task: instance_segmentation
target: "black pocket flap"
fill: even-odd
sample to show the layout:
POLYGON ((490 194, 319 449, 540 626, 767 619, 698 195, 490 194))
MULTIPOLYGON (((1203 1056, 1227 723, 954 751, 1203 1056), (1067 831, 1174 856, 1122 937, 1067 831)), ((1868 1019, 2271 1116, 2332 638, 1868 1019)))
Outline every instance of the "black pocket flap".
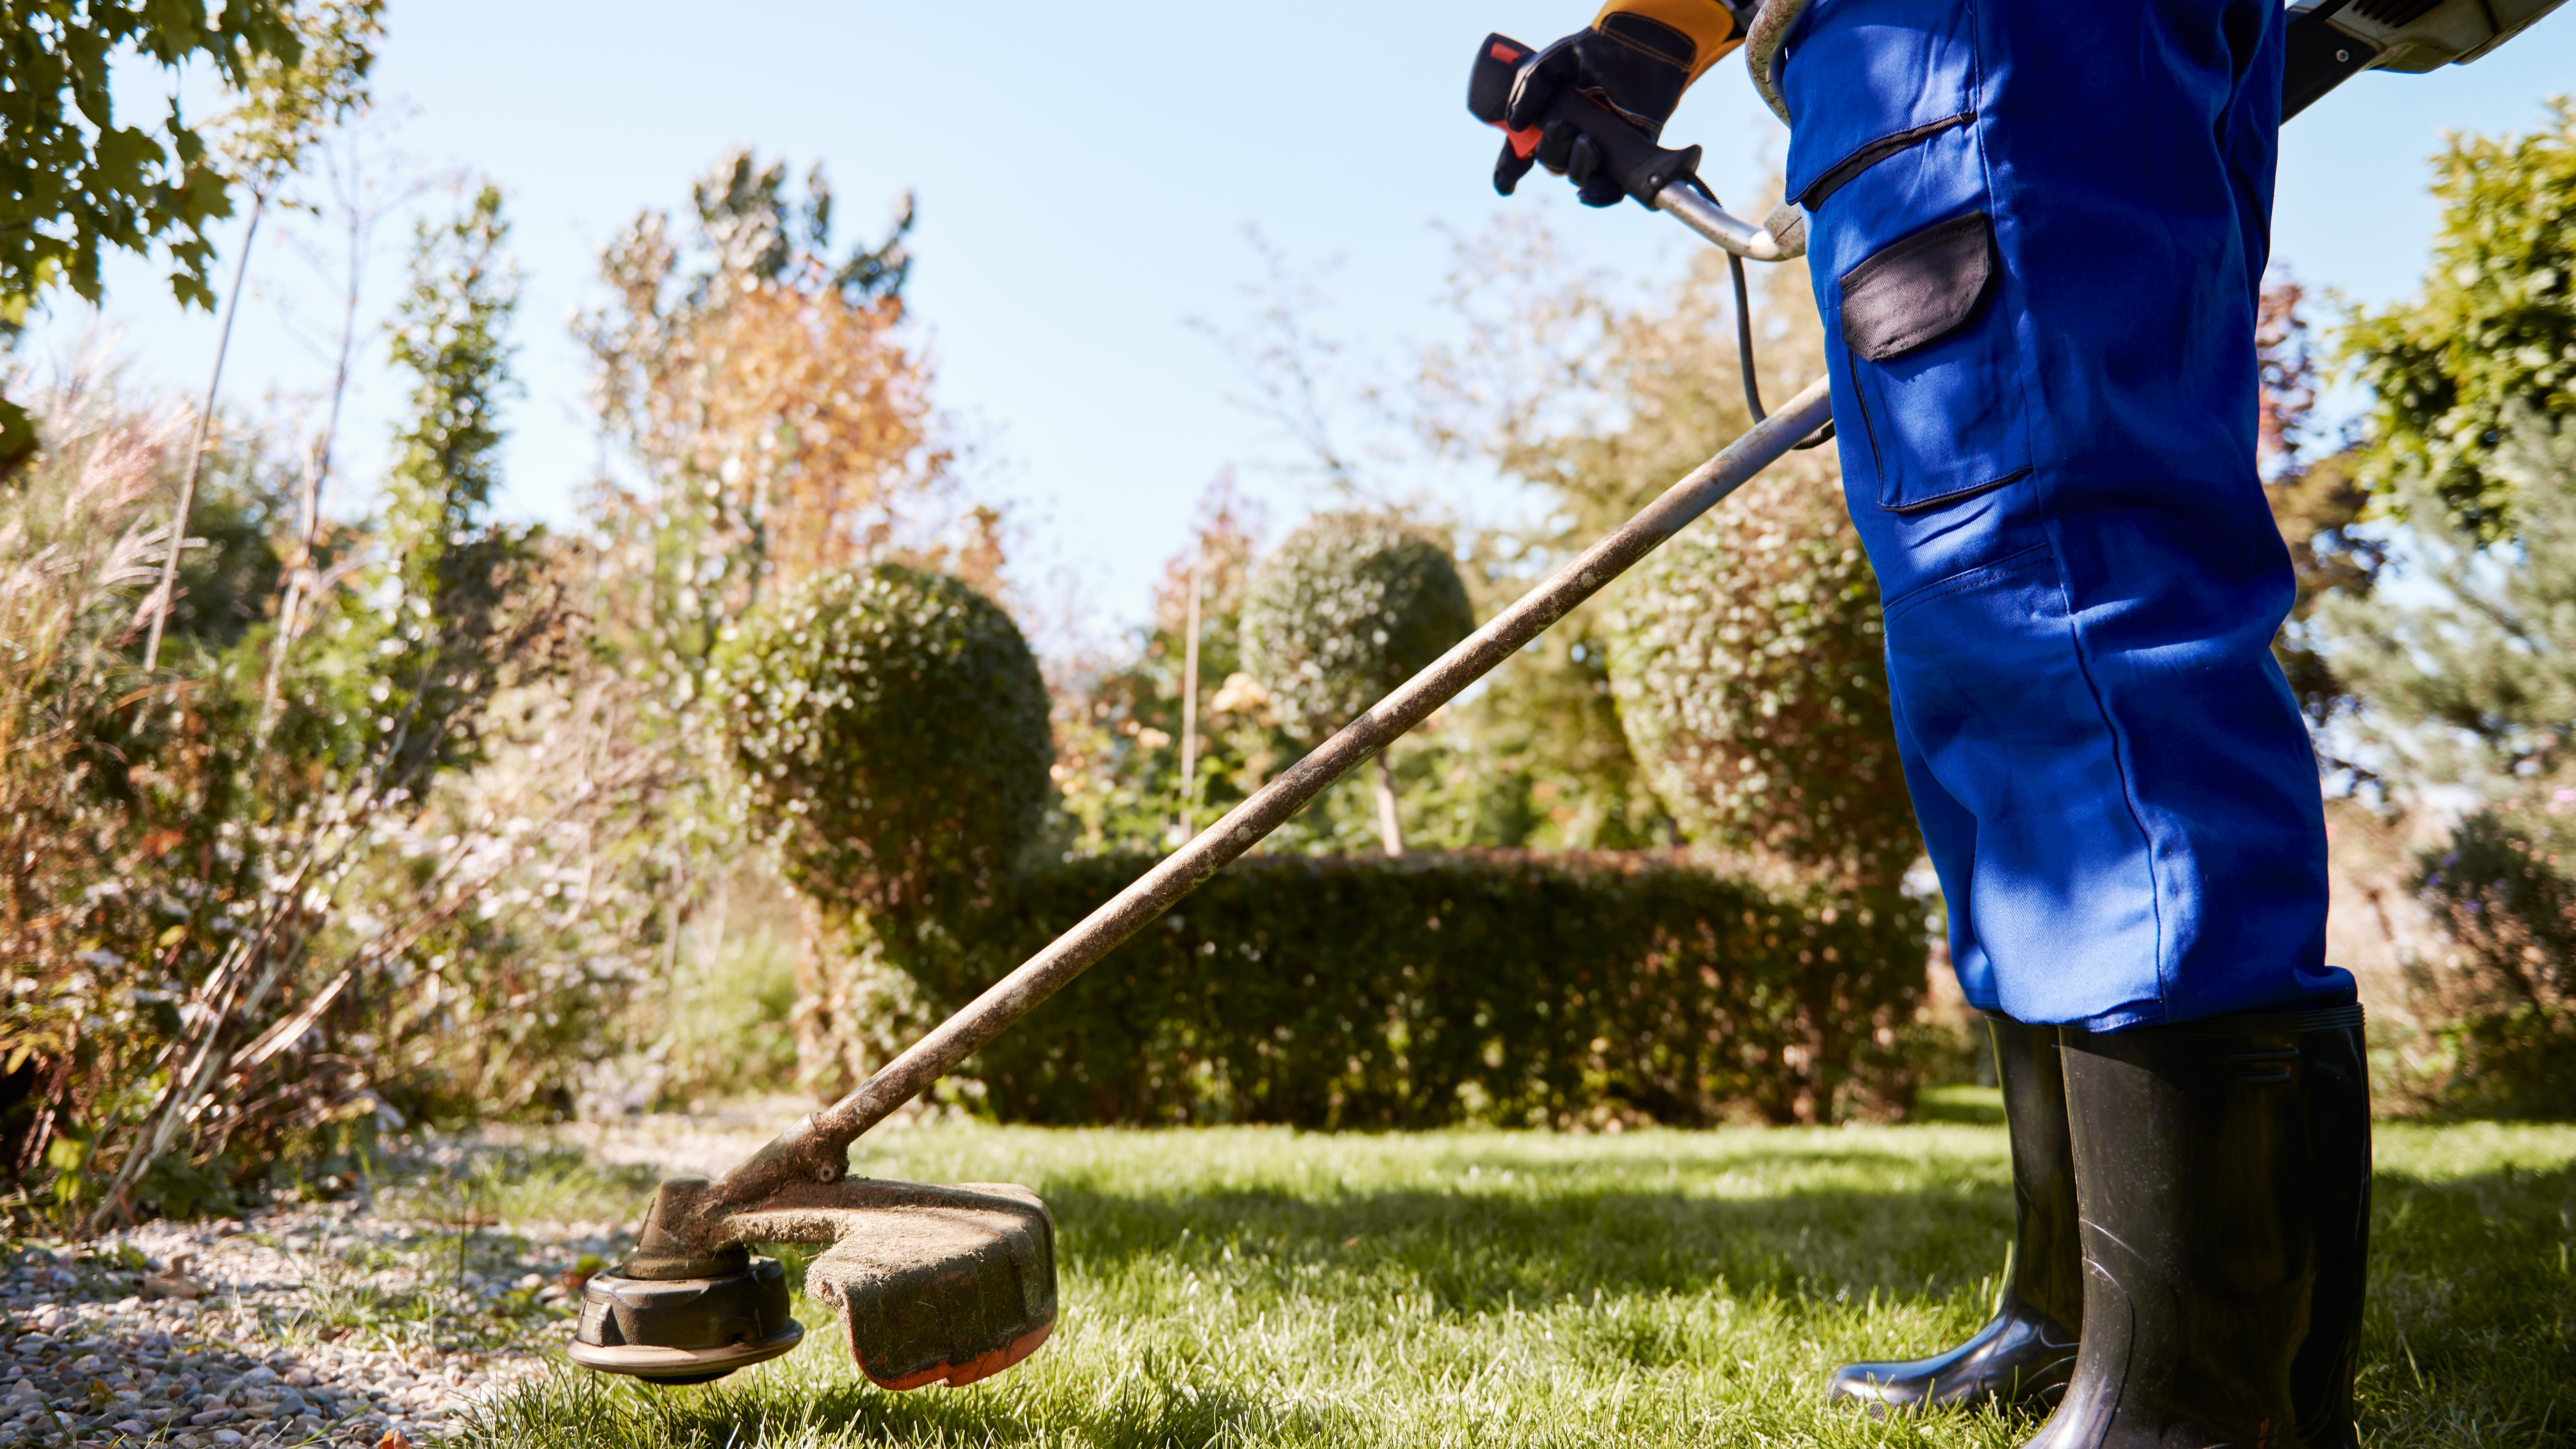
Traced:
POLYGON ((1937 340, 1968 321, 1992 279, 1994 249, 1991 222, 1986 213, 1974 211, 1895 241, 1841 276, 1841 337, 1857 356, 1872 361, 1885 361, 1937 340))

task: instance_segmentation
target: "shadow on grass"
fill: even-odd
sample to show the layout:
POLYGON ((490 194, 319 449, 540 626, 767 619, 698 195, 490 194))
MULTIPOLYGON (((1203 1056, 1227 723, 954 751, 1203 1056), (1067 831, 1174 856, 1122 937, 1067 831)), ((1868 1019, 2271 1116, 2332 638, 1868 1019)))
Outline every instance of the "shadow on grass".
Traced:
POLYGON ((1174 1263, 1257 1290, 1339 1297, 1395 1287, 1432 1294, 1442 1311, 1469 1314, 1634 1294, 1756 1293, 1785 1299, 1949 1290, 1999 1270, 2009 1227, 2010 1189, 2001 1181, 1953 1179, 1894 1192, 1798 1188, 1759 1198, 1721 1198, 1693 1192, 1578 1188, 1530 1196, 1394 1188, 1318 1200, 1283 1191, 1253 1189, 1166 1198, 1076 1188, 1052 1195, 1069 1269, 1105 1281, 1174 1263))
POLYGON ((1147 1362, 1120 1371, 1119 1392, 1033 1399, 1022 1395, 931 1390, 895 1395, 852 1381, 819 1384, 790 1401, 773 1385, 715 1385, 702 1390, 663 1391, 561 1368, 521 1386, 494 1403, 454 1442, 474 1446, 560 1445, 562 1449, 631 1449, 635 1446, 727 1446, 800 1445, 819 1442, 945 1445, 1044 1441, 1191 1449, 1252 1439, 1254 1430, 1309 1439, 1352 1427, 1331 1422, 1342 1416, 1263 1405, 1232 1385, 1209 1383, 1183 1366, 1158 1364, 1147 1362))
POLYGON ((1906 1119, 1912 1123, 1987 1126, 2003 1126, 2006 1120, 2001 1091, 1990 1087, 1952 1086, 1923 1089, 1918 1095, 1906 1119))
MULTIPOLYGON (((1872 1332, 1864 1301, 1897 1308, 1899 1332, 1974 1320, 1971 1290, 2000 1270, 2011 1202, 2001 1165, 1868 1150, 1815 1152, 1811 1144, 1699 1166, 1684 1186, 1662 1191, 1574 1173, 1515 1186, 1118 1190, 1114 1169, 1060 1174, 1045 1188, 1060 1221, 1068 1300, 1111 1334, 1073 1350, 1080 1371, 1008 1377, 971 1392, 885 1395, 852 1379, 740 1380, 702 1391, 661 1393, 569 1375, 518 1392, 460 1442, 476 1444, 759 1446, 1062 1443, 1187 1448, 1250 1442, 1361 1444, 1386 1438, 1370 1404, 1323 1408, 1265 1388, 1219 1341, 1195 1355, 1133 1329, 1186 1323, 1182 1339, 1225 1331, 1207 1305, 1221 1294, 1241 1315, 1334 1307, 1341 1316, 1328 1341, 1383 1340, 1376 1352, 1403 1352, 1426 1309, 1473 1342, 1468 1354, 1521 1352, 1535 1333, 1508 1316, 1554 1308, 1557 1339, 1600 1349, 1605 1360, 1565 1360, 1569 1379, 1704 1369, 1712 1339, 1672 1321, 1711 1318, 1710 1297, 1751 1304, 1733 1320, 1744 1353, 1781 1367, 1797 1442, 1844 1443, 1807 1378, 1872 1332), (1889 1176, 1888 1189, 1790 1185, 1760 1196, 1714 1191, 1711 1180, 1818 1169, 1889 1176), (1659 1305, 1662 1321, 1633 1322, 1638 1304, 1659 1305), (1631 1305, 1631 1324, 1611 1323, 1618 1301, 1631 1305)), ((2383 1171, 2377 1182, 2374 1273, 2359 1395, 2365 1443, 2481 1449, 2511 1444, 2576 1449, 2576 1262, 2576 1166, 2441 1175, 2383 1171)), ((1925 1421, 1921 1443, 1984 1442, 1967 1425, 1925 1421)), ((1427 1381, 1387 1387, 1388 1395, 1437 1393, 1427 1381)))

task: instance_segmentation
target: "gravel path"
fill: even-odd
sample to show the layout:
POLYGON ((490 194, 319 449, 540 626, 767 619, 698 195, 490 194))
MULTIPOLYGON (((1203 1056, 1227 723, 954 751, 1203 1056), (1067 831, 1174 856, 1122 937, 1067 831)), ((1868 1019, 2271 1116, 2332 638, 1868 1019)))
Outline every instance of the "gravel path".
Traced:
MULTIPOLYGON (((561 1363, 582 1279, 632 1246, 632 1222, 512 1220, 479 1210, 471 1167, 476 1155, 574 1149, 593 1165, 641 1170, 640 1183, 671 1172, 721 1172, 811 1104, 783 1099, 727 1104, 696 1117, 651 1117, 600 1126, 495 1130, 416 1147, 387 1180, 333 1201, 256 1211, 236 1220, 150 1224, 84 1243, 14 1242, 0 1261, 0 1446, 401 1446, 433 1444, 458 1414, 517 1379, 561 1363)), ((595 1182, 556 1203, 643 1207, 642 1189, 604 1191, 595 1182)), ((543 1192, 511 1199, 545 1212, 543 1192)))
POLYGON ((0 1282, 0 1445, 399 1445, 430 1443, 469 1402, 558 1360, 582 1276, 631 1244, 630 1224, 445 1223, 404 1214, 437 1200, 434 1188, 254 1213, 240 1220, 190 1224, 155 1223, 88 1243, 22 1245, 0 1282))

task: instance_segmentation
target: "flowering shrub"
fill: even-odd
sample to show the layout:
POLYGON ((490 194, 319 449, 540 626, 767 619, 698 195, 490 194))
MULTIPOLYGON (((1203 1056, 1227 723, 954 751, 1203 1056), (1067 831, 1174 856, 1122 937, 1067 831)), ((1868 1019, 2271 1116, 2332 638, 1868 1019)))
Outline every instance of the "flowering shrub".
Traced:
POLYGON ((884 564, 820 575, 753 613, 718 650, 717 667, 731 745, 752 821, 779 841, 788 876, 834 913, 907 916, 984 893, 1032 837, 1050 794, 1049 700, 1035 660, 1019 630, 1001 608, 955 579, 884 564))

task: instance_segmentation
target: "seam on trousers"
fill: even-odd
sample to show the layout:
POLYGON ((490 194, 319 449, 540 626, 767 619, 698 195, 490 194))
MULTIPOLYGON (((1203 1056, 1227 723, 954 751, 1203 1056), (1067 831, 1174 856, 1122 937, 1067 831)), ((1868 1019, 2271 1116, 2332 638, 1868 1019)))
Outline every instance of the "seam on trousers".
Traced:
POLYGON ((2170 941, 2164 885, 2157 855, 2157 836, 2147 825, 2130 761, 2128 741, 2111 714, 2093 669, 2073 590, 2067 581, 2059 521, 2050 518, 2044 525, 2063 603, 2067 610, 2067 628, 2075 657, 2112 745, 2112 756, 2121 778, 2122 796, 2140 838, 2150 898, 2156 921, 2155 975, 2159 1016, 2170 1015, 2170 941))

